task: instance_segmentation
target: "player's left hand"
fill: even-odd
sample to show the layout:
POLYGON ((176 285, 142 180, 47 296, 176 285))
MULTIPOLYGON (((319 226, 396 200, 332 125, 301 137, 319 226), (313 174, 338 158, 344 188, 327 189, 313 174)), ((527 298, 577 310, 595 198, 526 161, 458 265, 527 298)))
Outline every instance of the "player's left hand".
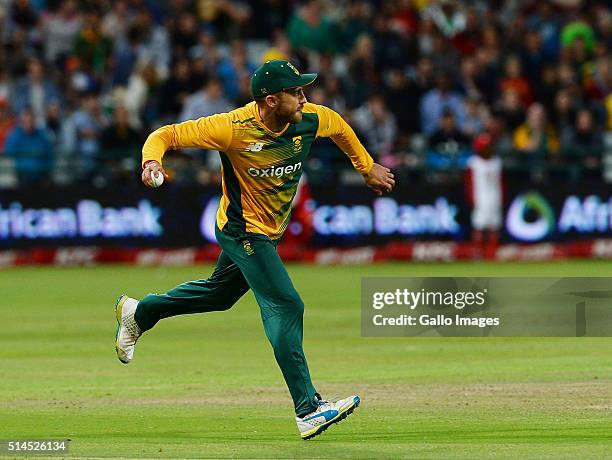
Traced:
POLYGON ((383 166, 377 163, 374 163, 370 172, 363 176, 367 186, 369 187, 379 196, 386 192, 391 192, 395 184, 394 176, 390 169, 383 166))

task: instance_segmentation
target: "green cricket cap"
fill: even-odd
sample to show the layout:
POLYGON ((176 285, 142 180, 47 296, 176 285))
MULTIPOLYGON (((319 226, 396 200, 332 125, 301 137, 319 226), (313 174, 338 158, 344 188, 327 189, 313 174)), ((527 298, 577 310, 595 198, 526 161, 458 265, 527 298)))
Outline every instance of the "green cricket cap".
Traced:
POLYGON ((254 72, 251 79, 251 89, 254 99, 276 93, 285 89, 309 85, 317 78, 318 74, 314 73, 301 74, 297 68, 287 60, 268 60, 254 72))

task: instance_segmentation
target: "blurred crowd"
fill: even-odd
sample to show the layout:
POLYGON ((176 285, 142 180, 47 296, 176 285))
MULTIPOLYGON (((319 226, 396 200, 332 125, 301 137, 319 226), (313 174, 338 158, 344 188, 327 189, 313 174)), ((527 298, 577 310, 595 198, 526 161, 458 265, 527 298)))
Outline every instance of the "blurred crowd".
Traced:
MULTIPOLYGON (((541 165, 575 179, 586 171, 601 176, 603 154, 612 130, 612 12, 608 2, 571 0, 494 0, 490 1, 418 0, 167 0, 0 0, 0 160, 10 158, 20 184, 85 181, 100 185, 116 179, 138 180, 140 148, 148 133, 161 125, 227 111, 250 101, 249 76, 265 59, 290 59, 301 71, 319 71, 319 80, 307 92, 308 100, 334 108, 351 123, 374 158, 400 172, 432 180, 452 180, 453 173, 464 169, 476 136, 484 131, 492 137, 496 151, 516 171, 538 172, 541 165)), ((177 181, 206 183, 218 181, 216 156, 199 150, 174 153, 171 168, 177 181)), ((315 178, 349 163, 324 139, 314 148, 309 167, 315 178)))

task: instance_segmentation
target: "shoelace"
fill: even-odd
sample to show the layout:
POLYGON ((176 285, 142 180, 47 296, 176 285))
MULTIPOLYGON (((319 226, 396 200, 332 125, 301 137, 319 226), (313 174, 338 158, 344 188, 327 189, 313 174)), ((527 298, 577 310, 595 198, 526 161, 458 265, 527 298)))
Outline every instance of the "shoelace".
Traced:
POLYGON ((325 400, 324 401, 319 393, 315 393, 315 403, 318 407, 312 413, 308 414, 301 418, 306 418, 314 415, 318 412, 320 411, 321 407, 327 404, 329 404, 329 401, 325 400))
POLYGON ((128 317, 123 319, 123 323, 126 328, 130 333, 132 335, 138 338, 140 334, 141 334, 140 329, 135 320, 133 314, 128 317))
POLYGON ((329 402, 331 401, 325 400, 324 401, 319 393, 315 393, 315 403, 319 406, 320 406, 331 403, 329 402))

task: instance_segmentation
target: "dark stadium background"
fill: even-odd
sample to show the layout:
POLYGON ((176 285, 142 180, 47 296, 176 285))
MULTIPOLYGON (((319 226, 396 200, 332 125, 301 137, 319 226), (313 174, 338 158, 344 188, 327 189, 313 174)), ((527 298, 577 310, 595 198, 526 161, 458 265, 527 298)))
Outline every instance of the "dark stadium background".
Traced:
POLYGON ((200 248, 212 259, 216 253, 210 249, 211 202, 220 192, 219 160, 216 152, 176 151, 165 156, 171 178, 160 190, 148 191, 140 183, 140 148, 148 133, 161 125, 232 109, 249 101, 249 74, 266 59, 288 58, 303 71, 319 71, 318 81, 306 92, 310 101, 331 106, 347 119, 376 160, 394 170, 398 188, 382 201, 366 190, 347 159, 327 138, 318 141, 311 153, 284 250, 290 260, 312 259, 312 251, 376 246, 375 259, 413 259, 418 242, 439 242, 451 259, 503 258, 609 257, 608 240, 612 235, 612 65, 611 60, 612 14, 607 2, 571 0, 560 1, 315 1, 237 0, 202 2, 141 0, 95 1, 22 0, 3 2, 0 8, 0 247, 4 252, 4 265, 54 260, 56 248, 91 247, 109 251, 97 261, 116 261, 121 248, 200 248), (499 243, 472 243, 465 168, 475 137, 483 132, 493 136, 493 153, 503 159, 504 208, 499 243), (136 208, 144 201, 158 212, 159 231, 153 234, 127 228, 113 228, 112 219, 136 208), (540 108, 544 118, 542 141, 535 147, 524 144, 532 129, 529 115, 540 108), (515 230, 548 218, 547 230, 533 235, 515 230), (59 209, 74 213, 75 224, 54 219, 59 209), (453 118, 454 127, 449 133, 438 130, 442 117, 453 118), (98 221, 101 229, 81 232, 88 219, 98 221), (26 116, 34 126, 30 137, 20 129, 26 116), (96 203, 86 216, 77 211, 81 202, 96 203), (525 206, 525 197, 536 195, 541 207, 525 206), (44 257, 26 252, 45 248, 44 257), (436 91, 444 86, 448 92, 441 99, 436 91))

